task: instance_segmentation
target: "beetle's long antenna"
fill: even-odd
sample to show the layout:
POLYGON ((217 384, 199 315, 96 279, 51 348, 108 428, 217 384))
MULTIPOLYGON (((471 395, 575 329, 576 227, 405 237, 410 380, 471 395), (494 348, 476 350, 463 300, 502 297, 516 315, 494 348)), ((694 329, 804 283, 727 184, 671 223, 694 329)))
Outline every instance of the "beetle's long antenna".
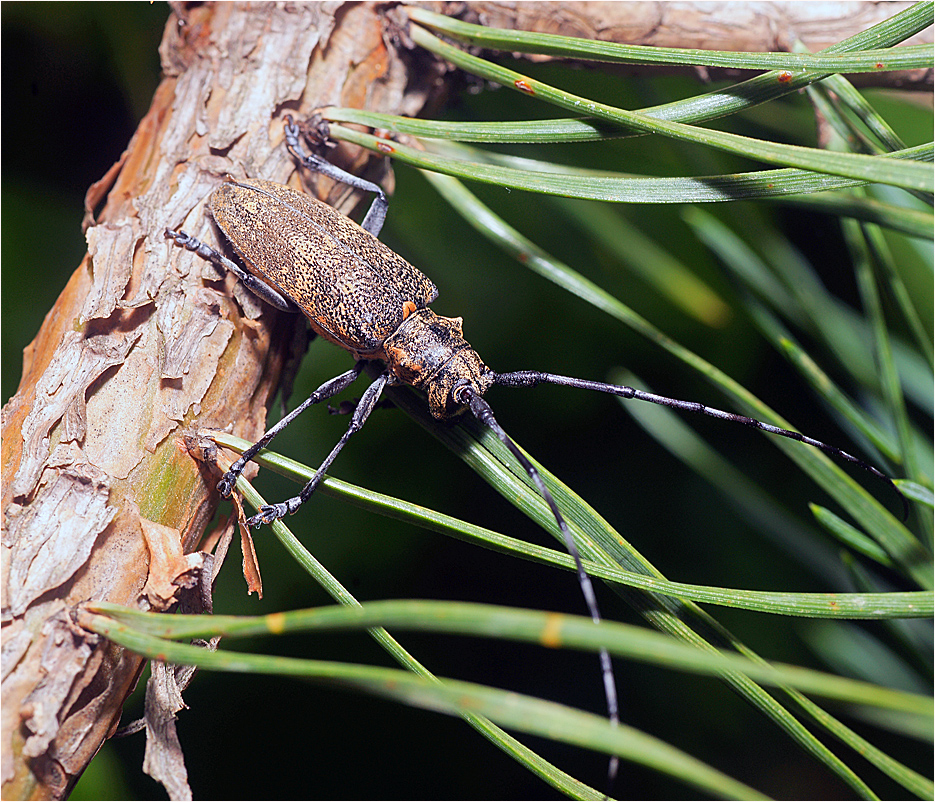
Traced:
MULTIPOLYGON (((463 383, 454 391, 456 400, 467 405, 477 420, 492 430, 525 470, 548 505, 560 529, 567 549, 575 562, 579 583, 591 617, 595 623, 600 623, 601 619, 592 582, 583 566, 579 551, 567 525, 554 499, 536 469, 496 420, 491 408, 472 386, 463 383)), ((615 679, 609 653, 603 647, 599 652, 609 719, 613 727, 619 725, 619 710, 615 679)), ((611 756, 608 768, 608 792, 616 776, 619 762, 617 756, 611 756)))
POLYGON ((823 450, 829 454, 857 465, 887 483, 898 495, 903 507, 903 521, 909 518, 909 503, 904 495, 890 478, 873 466, 841 449, 797 432, 778 427, 747 416, 708 407, 698 402, 680 400, 643 391, 624 385, 615 385, 533 371, 518 371, 513 373, 495 374, 494 384, 515 387, 532 387, 542 382, 608 393, 626 399, 637 399, 685 411, 694 412, 738 423, 770 433, 792 439, 823 450))

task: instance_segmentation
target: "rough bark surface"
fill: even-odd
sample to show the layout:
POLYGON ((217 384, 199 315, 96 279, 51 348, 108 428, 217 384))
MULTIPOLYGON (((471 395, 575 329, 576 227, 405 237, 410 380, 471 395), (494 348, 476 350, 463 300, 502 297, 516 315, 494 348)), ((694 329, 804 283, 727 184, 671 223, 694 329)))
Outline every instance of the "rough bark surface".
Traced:
MULTIPOLYGON (((284 114, 301 118, 322 105, 340 105, 414 116, 441 94, 443 67, 423 57, 397 53, 389 43, 378 5, 325 3, 177 5, 168 21, 160 50, 165 77, 121 160, 88 192, 88 253, 25 353, 21 386, 3 410, 2 671, 2 793, 4 798, 62 798, 119 721, 121 708, 141 669, 141 660, 75 626, 70 613, 80 601, 103 600, 132 606, 153 603, 143 588, 154 583, 149 534, 158 529, 162 541, 177 538, 178 555, 196 550, 217 503, 216 476, 199 466, 183 446, 185 432, 233 425, 236 435, 255 440, 262 431, 297 320, 262 306, 227 277, 164 238, 167 225, 214 243, 216 238, 203 212, 203 201, 227 175, 296 183, 294 167, 281 143, 284 114)), ((485 3, 432 6, 438 10, 465 10, 486 24, 650 44, 757 50, 785 48, 793 32, 816 50, 892 15, 905 4, 849 3, 847 13, 814 12, 805 22, 800 15, 826 4, 745 4, 750 19, 738 21, 736 8, 724 17, 723 4, 657 3, 485 3)), ((184 566, 158 580, 181 583, 184 566)), ((358 172, 341 149, 331 157, 358 172)))
MULTIPOLYGON (((534 0, 530 2, 470 2, 462 14, 449 3, 448 13, 458 14, 466 20, 491 27, 523 30, 639 45, 753 52, 790 51, 797 39, 815 53, 872 26, 909 7, 909 2, 804 3, 769 0, 762 2, 654 2, 646 0, 625 3, 600 1, 561 3, 534 0)), ((858 85, 932 89, 932 69, 849 76, 858 85)), ((706 68, 698 70, 703 77, 716 79, 749 77, 749 71, 706 68)), ((908 40, 906 44, 933 43, 933 32, 930 28, 908 40)), ((621 72, 646 72, 646 67, 613 67, 621 72)), ((522 56, 534 60, 545 60, 540 56, 522 56)))

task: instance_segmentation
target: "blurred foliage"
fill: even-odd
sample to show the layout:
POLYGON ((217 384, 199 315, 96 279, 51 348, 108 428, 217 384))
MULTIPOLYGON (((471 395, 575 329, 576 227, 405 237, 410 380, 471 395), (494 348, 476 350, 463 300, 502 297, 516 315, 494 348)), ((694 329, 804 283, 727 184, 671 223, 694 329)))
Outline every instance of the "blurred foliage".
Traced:
MULTIPOLYGON (((3 401, 16 390, 22 353, 86 249, 80 229, 84 191, 121 155, 158 82, 158 45, 168 13, 162 4, 4 3, 0 7, 3 49, 3 401)), ((214 798, 391 797, 543 798, 549 790, 454 719, 278 679, 202 673, 188 693, 178 728, 195 795, 214 798)), ((608 397, 553 386, 527 390, 496 389, 487 397, 507 431, 595 507, 671 579, 702 584, 815 591, 836 589, 765 540, 700 479, 646 436, 608 397)), ((465 335, 494 370, 538 369, 602 380, 623 365, 661 393, 718 405, 708 385, 610 320, 504 257, 451 212, 417 173, 400 167, 384 240, 432 278, 440 290, 437 313, 464 317, 465 335)), ((445 598, 584 612, 573 577, 457 544, 319 497, 289 523, 309 547, 359 598, 445 598)), ((627 272, 546 198, 475 185, 476 193, 534 242, 577 269, 758 394, 802 430, 848 449, 850 445, 782 358, 770 350, 741 313, 717 329, 703 326, 627 272)), ((718 682, 622 663, 617 666, 624 718, 778 798, 840 798, 846 791, 718 682)), ((401 414, 380 410, 340 457, 333 475, 549 546, 552 541, 401 414)), ((412 636, 403 643, 436 673, 515 689, 601 712, 600 679, 594 657, 507 644, 412 636)), ((740 232, 770 231, 800 249, 839 298, 857 305, 853 272, 836 219, 772 205, 734 204, 705 207, 740 232)), ((742 159, 654 137, 555 147, 547 156, 587 166, 656 175, 713 174, 753 168, 742 159)), ((802 519, 810 501, 829 502, 780 453, 754 432, 706 420, 690 423, 802 519)), ((262 601, 246 596, 236 556, 222 572, 214 609, 227 613, 260 613, 325 603, 324 597, 262 532, 256 537, 267 593, 262 601)), ((693 94, 699 84, 684 77, 638 78, 524 63, 524 72, 625 108, 639 108, 693 94)), ((613 209, 730 299, 732 291, 714 256, 694 238, 677 207, 636 206, 613 209)), ((74 799, 162 798, 164 792, 142 773, 143 737, 107 743, 77 788, 74 799)), ((716 616, 749 645, 774 659, 822 667, 802 637, 804 622, 719 609, 716 616)), ((814 145, 814 115, 801 94, 760 108, 743 118, 718 123, 739 133, 814 145)), ((442 113, 461 120, 556 116, 550 108, 493 87, 467 84, 442 113)), ((365 637, 334 636, 238 642, 237 649, 384 663, 386 658, 365 637)), ((347 422, 312 409, 276 444, 285 454, 313 464, 337 441, 347 422)), ((872 91, 879 108, 910 146, 931 138, 931 104, 872 91)), ((350 365, 346 353, 316 341, 295 386, 296 400, 350 365)), ((600 784, 605 758, 530 739, 532 746, 576 776, 600 784)), ((624 765, 617 792, 634 798, 672 798, 685 788, 624 765)), ((932 753, 866 727, 866 735, 921 771, 928 771, 932 753)), ((920 313, 931 329, 931 276, 912 288, 920 313)), ((270 500, 291 495, 294 487, 264 472, 258 483, 270 500)), ((599 588, 604 615, 632 622, 636 615, 599 588)), ((139 698, 128 705, 128 718, 141 714, 139 698)), ((860 627, 883 638, 881 624, 860 627)), ((880 795, 897 791, 880 780, 880 795)))

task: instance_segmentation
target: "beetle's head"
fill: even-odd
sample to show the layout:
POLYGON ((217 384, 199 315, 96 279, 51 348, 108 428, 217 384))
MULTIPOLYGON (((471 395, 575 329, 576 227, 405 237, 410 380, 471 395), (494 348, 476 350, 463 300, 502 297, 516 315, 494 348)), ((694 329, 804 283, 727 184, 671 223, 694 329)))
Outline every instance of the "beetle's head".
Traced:
POLYGON ((426 393, 430 410, 433 416, 441 419, 453 417, 463 411, 465 403, 458 388, 468 384, 481 396, 493 383, 494 375, 462 336, 462 319, 440 317, 427 307, 413 311, 383 344, 383 357, 399 381, 417 388, 426 393))

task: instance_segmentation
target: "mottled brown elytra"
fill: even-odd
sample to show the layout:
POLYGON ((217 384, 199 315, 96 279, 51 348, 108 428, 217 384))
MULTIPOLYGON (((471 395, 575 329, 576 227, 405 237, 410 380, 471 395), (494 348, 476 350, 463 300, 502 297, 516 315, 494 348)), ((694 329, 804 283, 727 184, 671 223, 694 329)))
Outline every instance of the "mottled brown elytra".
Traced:
MULTIPOLYGON (((793 431, 782 429, 752 418, 630 388, 534 371, 497 373, 488 368, 462 335, 462 319, 437 316, 428 306, 437 298, 437 289, 428 278, 377 239, 389 205, 384 190, 302 150, 298 126, 288 117, 284 137, 291 153, 304 167, 377 195, 360 226, 321 201, 278 184, 262 180, 229 181, 216 189, 207 204, 212 217, 243 263, 244 267, 182 231, 167 230, 165 234, 182 246, 234 273, 256 295, 279 309, 304 313, 314 332, 351 353, 356 361, 352 369, 325 383, 271 429, 233 464, 217 486, 223 496, 229 495, 246 464, 307 407, 333 397, 355 381, 369 361, 378 360, 386 365, 357 403, 349 427, 313 477, 297 496, 263 508, 246 523, 256 527, 295 512, 314 492, 325 472, 349 439, 364 424, 387 384, 408 384, 424 392, 432 415, 445 420, 467 411, 492 430, 527 472, 552 512, 577 567, 578 578, 593 621, 601 621, 592 585, 583 567, 578 550, 556 502, 536 470, 496 420, 483 395, 493 386, 530 387, 544 382, 598 391, 737 422, 814 446, 860 466, 898 488, 880 471, 846 452, 793 431)), ((610 721, 618 721, 616 690, 609 655, 603 649, 600 654, 610 721)), ((907 517, 909 504, 900 492, 907 517)))

